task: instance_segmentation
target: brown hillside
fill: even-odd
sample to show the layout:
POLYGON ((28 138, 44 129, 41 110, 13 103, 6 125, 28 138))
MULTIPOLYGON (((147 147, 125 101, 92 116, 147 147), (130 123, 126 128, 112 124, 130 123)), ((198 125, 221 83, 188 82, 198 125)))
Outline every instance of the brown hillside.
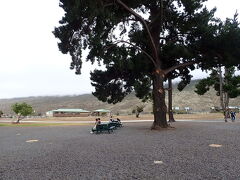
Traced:
MULTIPOLYGON (((89 94, 83 94, 85 95, 69 96, 57 96, 35 97, 20 98, 6 99, 0 99, 0 109, 5 113, 11 113, 11 105, 17 102, 25 102, 32 105, 37 113, 44 113, 47 111, 60 108, 79 108, 89 110, 99 109, 102 108, 111 110, 115 113, 119 112, 121 114, 131 114, 133 108, 137 105, 142 104, 141 100, 137 99, 132 93, 128 96, 121 102, 114 105, 101 102, 96 99, 93 95, 89 94)), ((181 93, 176 89, 176 85, 174 86, 173 97, 173 105, 181 108, 182 109, 185 107, 190 107, 193 112, 198 112, 209 111, 211 106, 219 106, 219 98, 214 90, 209 91, 209 92, 202 96, 197 95, 194 91, 195 87, 196 81, 192 81, 192 83, 185 88, 181 93)), ((240 97, 231 100, 230 103, 231 106, 240 106, 240 97)), ((148 113, 152 112, 152 103, 147 103, 144 109, 144 112, 148 113)))

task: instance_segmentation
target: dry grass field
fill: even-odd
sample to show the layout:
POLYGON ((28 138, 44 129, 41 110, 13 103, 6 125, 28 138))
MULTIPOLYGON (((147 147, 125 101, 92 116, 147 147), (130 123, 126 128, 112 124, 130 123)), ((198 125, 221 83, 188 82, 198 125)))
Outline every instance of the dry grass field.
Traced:
MULTIPOLYGON (((222 119, 223 117, 224 116, 220 113, 198 113, 196 114, 175 114, 174 117, 177 120, 207 120, 222 119)), ((92 121, 94 122, 97 117, 93 116, 88 116, 90 117, 53 117, 43 118, 33 119, 29 119, 27 120, 45 121, 92 121)), ((122 120, 153 120, 153 115, 151 114, 143 114, 138 118, 136 118, 135 115, 117 116, 113 116, 113 118, 118 118, 122 120)), ((100 117, 102 121, 108 121, 109 119, 109 117, 100 117)))

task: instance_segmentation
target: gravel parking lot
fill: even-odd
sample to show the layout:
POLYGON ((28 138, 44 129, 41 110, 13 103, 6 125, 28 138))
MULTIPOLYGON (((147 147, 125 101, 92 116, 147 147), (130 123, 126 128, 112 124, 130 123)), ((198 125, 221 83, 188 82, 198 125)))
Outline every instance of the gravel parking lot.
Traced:
POLYGON ((149 130, 150 122, 143 123, 125 123, 124 127, 115 131, 111 134, 90 134, 90 126, 28 127, 0 127, 0 180, 40 179, 42 180, 51 179, 67 180, 84 179, 191 179, 240 179, 240 123, 208 122, 177 122, 173 124, 176 129, 157 131, 153 131, 149 130))

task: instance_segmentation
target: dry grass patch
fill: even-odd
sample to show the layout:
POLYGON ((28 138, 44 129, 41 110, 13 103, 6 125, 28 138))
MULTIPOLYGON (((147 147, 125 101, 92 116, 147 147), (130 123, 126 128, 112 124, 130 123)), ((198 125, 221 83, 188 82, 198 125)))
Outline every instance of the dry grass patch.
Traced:
MULTIPOLYGON (((192 120, 206 120, 223 119, 223 117, 222 113, 200 113, 198 114, 175 114, 174 117, 177 120, 183 120, 183 119, 187 120, 191 119, 192 120)), ((50 117, 42 118, 26 119, 23 121, 44 121, 61 121, 65 122, 70 121, 68 122, 75 121, 91 121, 94 123, 96 118, 100 118, 96 116, 90 116, 88 117, 50 117)), ((115 116, 112 117, 114 118, 118 118, 121 120, 153 120, 154 118, 153 114, 141 114, 139 118, 135 118, 137 117, 134 115, 115 116)), ((100 117, 101 119, 101 121, 109 121, 110 117, 100 117)))
POLYGON ((0 126, 1 128, 1 126, 6 127, 37 127, 52 126, 82 126, 91 125, 93 124, 87 123, 20 123, 16 124, 8 123, 1 123, 0 126))

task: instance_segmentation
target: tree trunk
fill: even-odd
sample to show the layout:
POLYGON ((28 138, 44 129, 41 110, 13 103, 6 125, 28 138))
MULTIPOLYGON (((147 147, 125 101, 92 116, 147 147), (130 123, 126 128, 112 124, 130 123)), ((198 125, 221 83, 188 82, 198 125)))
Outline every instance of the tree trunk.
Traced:
POLYGON ((15 123, 20 123, 21 116, 19 114, 17 117, 17 122, 15 123))
POLYGON ((172 104, 172 79, 170 78, 168 78, 168 110, 169 122, 175 122, 174 115, 173 117, 172 104))
POLYGON ((153 107, 154 117, 154 121, 151 129, 156 129, 167 128, 168 126, 166 115, 167 109, 165 102, 165 92, 163 84, 164 80, 164 75, 160 74, 161 70, 157 70, 155 74, 154 73, 153 84, 153 102, 154 106, 153 107))
POLYGON ((136 116, 136 118, 139 118, 139 113, 137 111, 136 116))
POLYGON ((224 116, 224 121, 227 122, 228 115, 228 111, 226 107, 226 100, 225 93, 223 91, 223 83, 224 85, 222 74, 222 70, 220 65, 219 70, 219 77, 220 91, 219 89, 220 95, 220 103, 223 110, 224 116))
POLYGON ((227 119, 230 118, 229 109, 228 107, 229 103, 229 96, 227 92, 222 93, 224 94, 223 98, 224 96, 223 101, 225 110, 224 111, 224 117, 226 123, 227 121, 227 119))
POLYGON ((155 62, 155 71, 153 74, 153 103, 154 107, 153 109, 154 117, 154 121, 152 127, 152 129, 156 129, 167 128, 168 126, 166 115, 167 111, 167 109, 165 101, 165 92, 163 84, 165 76, 165 72, 163 72, 162 67, 163 63, 160 58, 160 51, 161 47, 159 34, 163 31, 163 14, 164 10, 163 5, 163 0, 161 0, 161 2, 160 17, 159 16, 159 10, 157 6, 153 4, 153 5, 150 9, 150 15, 152 19, 156 18, 160 18, 160 20, 160 22, 156 21, 151 24, 151 28, 149 28, 150 39, 152 43, 152 57, 154 58, 155 62))
MULTIPOLYGON (((226 114, 225 120, 230 117, 229 112, 229 96, 228 92, 224 92, 224 103, 226 114)), ((227 77, 229 74, 229 69, 225 67, 224 82, 224 84, 228 84, 229 83, 227 77)))

